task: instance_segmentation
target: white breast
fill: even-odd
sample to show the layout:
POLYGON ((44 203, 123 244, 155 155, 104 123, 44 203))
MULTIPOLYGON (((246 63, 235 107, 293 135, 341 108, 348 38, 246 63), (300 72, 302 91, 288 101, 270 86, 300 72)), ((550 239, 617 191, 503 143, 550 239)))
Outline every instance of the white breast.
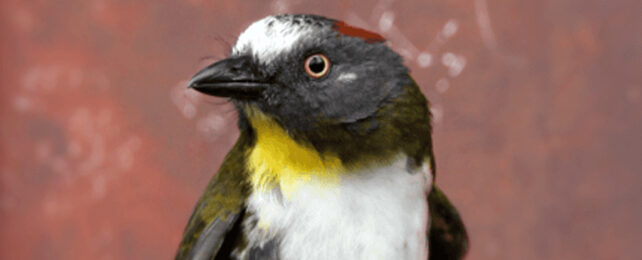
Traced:
POLYGON ((249 199, 248 208, 258 219, 258 229, 249 235, 250 245, 272 238, 279 239, 279 256, 284 259, 427 259, 427 248, 426 237, 428 225, 427 190, 431 181, 427 167, 422 167, 412 174, 407 170, 405 158, 388 166, 356 172, 343 177, 339 185, 330 185, 317 180, 310 180, 300 185, 298 190, 287 198, 282 196, 278 189, 266 192, 254 192, 249 199))

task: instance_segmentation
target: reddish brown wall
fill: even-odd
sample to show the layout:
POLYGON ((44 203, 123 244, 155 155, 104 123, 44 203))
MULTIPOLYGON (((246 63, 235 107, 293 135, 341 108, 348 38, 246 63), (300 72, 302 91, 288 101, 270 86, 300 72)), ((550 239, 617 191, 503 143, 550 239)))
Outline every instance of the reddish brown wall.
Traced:
POLYGON ((237 136, 234 111, 223 100, 207 98, 185 90, 186 80, 204 65, 224 56, 238 33, 253 20, 275 12, 311 12, 326 15, 380 32, 390 40, 394 49, 408 53, 406 63, 430 100, 435 118, 435 141, 440 184, 462 212, 473 242, 468 259, 638 259, 642 237, 642 158, 642 76, 640 0, 553 0, 531 1, 498 0, 402 1, 260 1, 30 1, 6 0, 1 2, 0 31, 1 71, 0 110, 0 259, 170 259, 195 201, 237 136), (423 52, 432 55, 431 63, 416 58, 423 52))

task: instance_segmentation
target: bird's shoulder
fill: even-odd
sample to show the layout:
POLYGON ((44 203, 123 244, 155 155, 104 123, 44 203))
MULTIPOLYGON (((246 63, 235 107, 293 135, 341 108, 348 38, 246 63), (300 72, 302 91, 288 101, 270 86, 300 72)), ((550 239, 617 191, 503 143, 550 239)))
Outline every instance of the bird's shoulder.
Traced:
POLYGON ((235 226, 243 216, 246 200, 250 190, 245 178, 247 174, 245 163, 245 151, 250 146, 251 138, 246 134, 242 133, 235 145, 225 158, 219 170, 209 183, 204 193, 199 200, 189 220, 175 259, 209 259, 215 256, 219 250, 225 250, 227 236, 233 235, 235 226))
POLYGON ((429 235, 429 260, 454 259, 462 259, 466 254, 468 247, 468 237, 465 227, 457 210, 451 203, 444 193, 434 184, 428 196, 428 201, 431 221, 429 235))

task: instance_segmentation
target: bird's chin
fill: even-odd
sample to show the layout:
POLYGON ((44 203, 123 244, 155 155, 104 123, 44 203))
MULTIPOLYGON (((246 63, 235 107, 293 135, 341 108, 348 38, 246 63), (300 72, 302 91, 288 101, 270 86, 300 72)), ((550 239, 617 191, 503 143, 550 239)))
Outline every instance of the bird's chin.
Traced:
POLYGON ((264 119, 271 118, 271 116, 270 116, 263 111, 260 107, 257 101, 258 100, 246 99, 233 99, 233 101, 243 112, 248 118, 253 119, 264 119))

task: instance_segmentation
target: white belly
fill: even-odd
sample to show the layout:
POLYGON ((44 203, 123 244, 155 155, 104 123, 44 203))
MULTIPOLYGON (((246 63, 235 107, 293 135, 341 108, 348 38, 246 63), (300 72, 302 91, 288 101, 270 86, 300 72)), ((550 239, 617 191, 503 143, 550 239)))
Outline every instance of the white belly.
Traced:
POLYGON ((249 243, 253 244, 271 238, 278 238, 278 255, 284 259, 427 259, 426 231, 428 227, 427 188, 431 179, 427 174, 427 166, 419 169, 414 173, 408 173, 405 158, 391 165, 350 174, 342 178, 338 185, 332 185, 316 180, 308 180, 300 185, 295 193, 284 198, 278 189, 266 192, 254 192, 249 198, 248 209, 258 220, 258 228, 249 234, 249 243))

